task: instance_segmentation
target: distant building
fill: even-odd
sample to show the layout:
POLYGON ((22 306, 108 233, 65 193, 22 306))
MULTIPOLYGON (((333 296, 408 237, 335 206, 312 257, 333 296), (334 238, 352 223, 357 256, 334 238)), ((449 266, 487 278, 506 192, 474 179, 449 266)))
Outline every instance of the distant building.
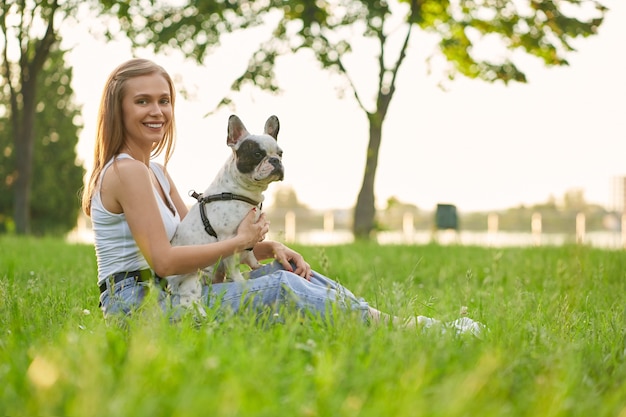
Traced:
POLYGON ((619 177, 615 177, 613 178, 611 194, 612 196, 612 205, 611 209, 617 212, 624 213, 626 206, 626 177, 621 176, 619 177))

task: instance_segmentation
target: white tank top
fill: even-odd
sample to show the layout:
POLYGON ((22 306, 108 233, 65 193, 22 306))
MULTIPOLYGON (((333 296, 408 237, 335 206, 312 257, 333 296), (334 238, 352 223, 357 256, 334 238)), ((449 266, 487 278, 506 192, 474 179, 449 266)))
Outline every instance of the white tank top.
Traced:
MULTIPOLYGON (((114 273, 133 271, 150 268, 148 264, 138 247, 131 233, 124 213, 112 213, 104 208, 100 194, 100 186, 103 176, 106 171, 116 159, 133 158, 127 154, 120 154, 106 164, 100 176, 98 188, 92 196, 91 218, 95 239, 94 238, 98 272, 98 286, 114 273)), ((172 239, 180 222, 180 217, 169 195, 171 187, 160 165, 150 161, 150 167, 159 182, 168 201, 169 206, 165 204, 155 187, 154 191, 168 239, 172 239), (174 210, 173 214, 169 207, 174 210)))

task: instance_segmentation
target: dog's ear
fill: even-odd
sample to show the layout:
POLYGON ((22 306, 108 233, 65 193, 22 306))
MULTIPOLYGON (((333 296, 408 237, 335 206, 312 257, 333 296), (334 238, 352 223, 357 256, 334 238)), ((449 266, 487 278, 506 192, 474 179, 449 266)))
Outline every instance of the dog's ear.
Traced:
POLYGON ((249 133, 242 122, 237 115, 231 115, 228 120, 227 139, 227 145, 232 147, 238 143, 242 138, 247 137, 249 133))
POLYGON ((279 132, 280 126, 277 116, 273 115, 268 118, 268 119, 265 124, 264 130, 265 134, 267 134, 271 136, 276 140, 279 132))

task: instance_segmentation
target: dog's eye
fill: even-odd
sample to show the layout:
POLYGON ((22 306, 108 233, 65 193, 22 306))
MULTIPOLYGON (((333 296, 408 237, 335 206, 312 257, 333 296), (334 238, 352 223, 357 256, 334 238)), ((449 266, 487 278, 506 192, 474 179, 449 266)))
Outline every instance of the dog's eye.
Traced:
POLYGON ((260 160, 261 159, 264 157, 263 153, 259 151, 256 151, 258 152, 254 152, 256 153, 254 154, 256 158, 260 160))

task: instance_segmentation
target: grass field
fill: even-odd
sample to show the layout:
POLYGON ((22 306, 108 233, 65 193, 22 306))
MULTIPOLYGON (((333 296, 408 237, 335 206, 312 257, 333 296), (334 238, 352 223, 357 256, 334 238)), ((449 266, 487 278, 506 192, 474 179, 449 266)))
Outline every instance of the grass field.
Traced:
POLYGON ((99 309, 94 252, 91 246, 66 244, 61 240, 0 237, 0 416, 140 416, 482 416, 626 416, 625 312, 626 302, 626 253, 579 246, 505 249, 450 246, 383 246, 360 244, 332 247, 296 247, 315 268, 337 279, 378 308, 401 316, 420 314, 446 320, 457 319, 461 306, 467 306, 470 316, 490 327, 482 339, 455 336, 450 332, 405 330, 391 327, 364 325, 350 315, 336 314, 334 325, 288 315, 284 323, 274 324, 247 313, 229 320, 195 324, 191 319, 169 325, 150 299, 141 314, 133 317, 125 327, 105 324, 99 309))

